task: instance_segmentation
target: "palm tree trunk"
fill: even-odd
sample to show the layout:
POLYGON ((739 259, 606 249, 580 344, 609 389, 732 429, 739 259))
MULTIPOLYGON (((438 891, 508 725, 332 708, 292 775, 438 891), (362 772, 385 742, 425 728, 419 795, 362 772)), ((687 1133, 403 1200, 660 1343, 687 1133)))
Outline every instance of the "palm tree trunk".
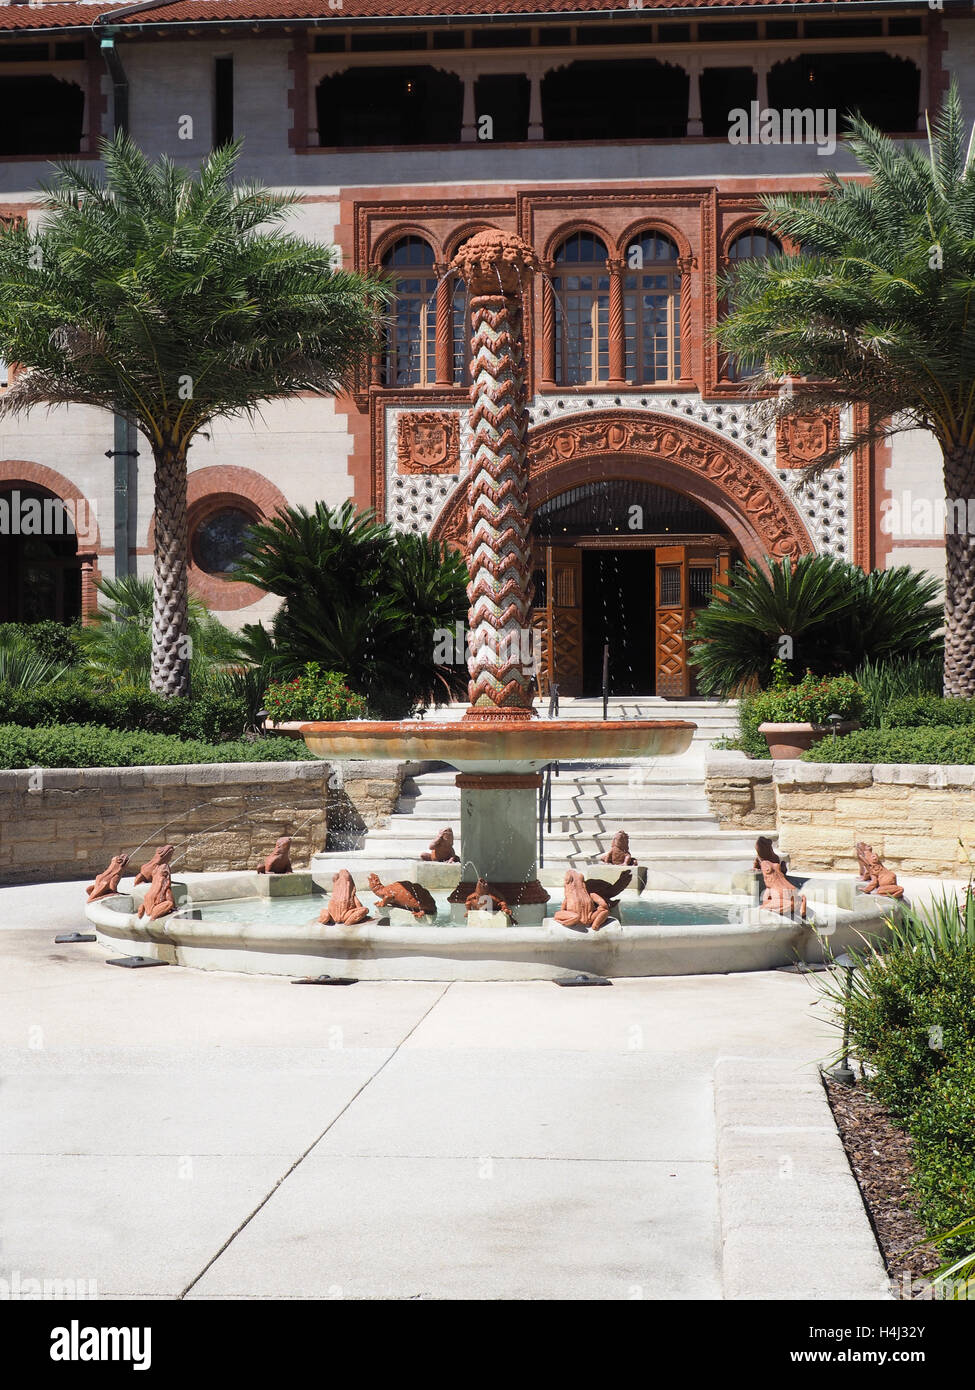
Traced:
POLYGON ((190 679, 190 646, 188 622, 187 541, 187 465, 185 452, 170 444, 153 448, 155 464, 155 528, 151 690, 169 696, 189 695, 190 679))
POLYGON ((966 498, 965 513, 967 518, 967 499, 975 497, 975 448, 959 447, 945 452, 944 460, 948 523, 946 538, 945 658, 944 691, 946 696, 975 697, 975 537, 956 525, 955 510, 950 503, 966 498))

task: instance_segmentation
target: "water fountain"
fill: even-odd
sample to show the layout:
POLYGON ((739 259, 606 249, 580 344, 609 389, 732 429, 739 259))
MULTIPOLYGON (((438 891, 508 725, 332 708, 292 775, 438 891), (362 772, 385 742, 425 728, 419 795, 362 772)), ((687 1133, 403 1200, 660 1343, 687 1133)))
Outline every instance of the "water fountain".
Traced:
POLYGON ((565 875, 560 902, 552 902, 538 875, 536 840, 540 770, 557 759, 590 762, 678 755, 689 748, 695 725, 685 720, 538 721, 532 703, 532 672, 523 665, 523 636, 531 622, 531 577, 527 447, 528 422, 522 325, 523 303, 539 264, 533 249, 518 236, 486 230, 464 243, 452 265, 468 286, 472 333, 472 452, 468 487, 469 707, 459 722, 302 722, 278 725, 276 732, 302 738, 313 754, 331 761, 366 759, 446 763, 456 769, 461 796, 460 865, 434 853, 407 866, 403 880, 385 884, 363 864, 352 879, 347 870, 282 874, 186 875, 193 883, 173 884, 177 910, 169 916, 136 915, 137 898, 123 893, 91 902, 86 912, 109 946, 140 941, 164 959, 211 968, 305 974, 312 968, 354 966, 361 977, 447 979, 553 978, 581 968, 611 976, 766 968, 807 950, 814 935, 807 922, 751 905, 749 871, 710 902, 701 897, 656 916, 650 901, 620 911, 620 897, 638 898, 628 884, 642 873, 629 856, 624 832, 587 878, 574 869, 565 875), (430 888, 452 888, 446 903, 435 904, 430 888))

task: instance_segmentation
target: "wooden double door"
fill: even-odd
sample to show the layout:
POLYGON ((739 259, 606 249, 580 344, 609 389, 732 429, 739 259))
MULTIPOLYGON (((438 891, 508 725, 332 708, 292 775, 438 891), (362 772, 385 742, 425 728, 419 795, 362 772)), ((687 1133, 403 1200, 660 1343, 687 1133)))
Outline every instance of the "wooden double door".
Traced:
POLYGON ((694 693, 693 672, 686 660, 694 611, 709 603, 715 583, 726 578, 731 558, 731 544, 718 537, 675 544, 661 536, 660 543, 615 549, 602 538, 581 538, 576 545, 538 545, 535 557, 536 606, 532 618, 540 639, 539 690, 544 696, 555 682, 562 696, 592 696, 601 693, 604 662, 608 651, 609 694, 626 696, 652 694, 679 698, 694 693))

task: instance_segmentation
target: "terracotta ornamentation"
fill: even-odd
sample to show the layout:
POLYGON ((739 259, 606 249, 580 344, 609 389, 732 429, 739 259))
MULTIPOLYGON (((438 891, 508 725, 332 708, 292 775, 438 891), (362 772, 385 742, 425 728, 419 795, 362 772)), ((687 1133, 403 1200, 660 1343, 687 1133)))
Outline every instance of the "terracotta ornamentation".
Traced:
POLYGON ((138 873, 134 879, 134 885, 150 881, 160 866, 169 866, 170 862, 175 851, 174 845, 167 844, 157 848, 152 858, 141 866, 138 873))
POLYGON ((283 874, 293 872, 290 856, 291 837, 280 837, 276 842, 274 850, 261 863, 256 866, 256 872, 260 874, 283 874))
POLYGON ((167 863, 162 862, 158 865, 153 872, 149 889, 147 890, 139 907, 137 915, 140 919, 144 916, 148 916, 149 920, 155 920, 176 910, 172 889, 171 872, 167 863))
POLYGON ((627 832, 620 830, 614 834, 610 849, 599 857, 600 862, 616 865, 635 865, 638 861, 629 853, 629 841, 627 832))
POLYGON ((377 906, 381 908, 399 908, 411 912, 418 921, 428 915, 435 915, 436 911, 435 901, 427 889, 420 884, 408 881, 397 881, 388 885, 383 885, 376 874, 372 873, 368 875, 369 887, 377 899, 377 906))
MULTIPOLYGON (((557 473, 571 463, 577 468, 590 459, 611 454, 673 462, 679 473, 696 474, 718 487, 746 517, 761 539, 763 551, 780 558, 811 552, 813 548, 799 512, 771 474, 743 449, 735 448, 699 424, 650 413, 596 411, 582 419, 573 417, 537 427, 527 436, 532 476, 541 497, 549 495, 550 488, 540 486, 546 474, 557 473)), ((433 528, 434 535, 444 538, 462 536, 467 514, 467 492, 459 487, 446 503, 433 528)), ((692 479, 686 484, 693 493, 692 479)))
POLYGON ((858 891, 898 899, 904 896, 904 887, 898 884, 895 872, 887 869, 871 846, 863 842, 857 842, 856 850, 860 871, 860 879, 857 885, 858 891))
POLYGON ((806 916, 806 896, 799 894, 797 890, 786 878, 779 863, 768 860, 761 860, 760 866, 766 888, 761 899, 761 907, 787 917, 799 917, 804 920, 806 916))
POLYGON ((555 920, 565 926, 585 926, 595 931, 599 930, 610 916, 609 903, 599 895, 591 894, 581 872, 571 869, 566 872, 564 880, 564 894, 562 908, 554 914, 555 920))
POLYGON ((781 468, 805 468, 815 464, 839 442, 839 411, 833 410, 791 415, 778 421, 777 428, 776 463, 781 468))
POLYGON ((474 235, 460 248, 451 265, 469 286, 472 332, 471 426, 474 434, 467 497, 471 529, 467 551, 470 645, 469 718, 533 718, 531 672, 524 669, 520 657, 521 634, 529 629, 531 618, 531 520, 528 498, 526 383, 522 332, 523 298, 540 263, 532 247, 518 236, 491 230, 474 235))
POLYGON ((446 826, 435 838, 431 843, 427 852, 421 853, 420 860, 424 861, 458 863, 460 859, 455 852, 453 830, 446 826))
POLYGON ((103 897, 111 895, 117 892, 119 882, 125 871, 129 858, 127 854, 121 853, 114 856, 105 870, 97 875, 93 883, 87 887, 87 901, 91 902, 103 897))
POLYGON ((585 878, 585 886, 590 895, 607 906, 627 888, 632 880, 632 874, 628 872, 619 876, 615 883, 610 883, 605 880, 593 877, 585 878))
POLYGON ((358 898, 354 881, 349 871, 342 868, 333 877, 331 896, 318 917, 319 924, 356 925, 369 919, 369 911, 358 898))
POLYGON ((401 474, 425 474, 458 473, 460 468, 460 416, 455 412, 405 412, 398 417, 397 446, 397 471, 401 474))
POLYGON ((492 913, 501 913, 508 918, 509 925, 517 925, 516 920, 506 901, 495 894, 489 884, 482 878, 478 878, 473 892, 467 896, 464 903, 469 913, 476 910, 492 913))

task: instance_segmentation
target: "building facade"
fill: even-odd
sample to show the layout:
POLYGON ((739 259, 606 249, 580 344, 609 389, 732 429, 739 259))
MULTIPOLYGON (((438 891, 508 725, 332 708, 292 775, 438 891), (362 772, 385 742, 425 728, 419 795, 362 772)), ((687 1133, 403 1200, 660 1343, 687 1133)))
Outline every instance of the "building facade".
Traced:
MULTIPOLYGON (((854 169, 841 140, 843 113, 854 106, 897 137, 922 140, 925 108, 936 107, 952 75, 975 115, 974 23, 969 6, 886 3, 603 3, 599 0, 469 0, 433 17, 420 0, 177 0, 113 9, 86 3, 0 4, 0 213, 36 219, 36 190, 52 157, 97 161, 97 141, 120 122, 148 152, 195 164, 214 143, 242 137, 241 175, 300 192, 294 229, 336 247, 346 267, 382 267, 398 284, 389 341, 344 397, 266 403, 257 422, 222 421, 190 451, 189 497, 191 588, 232 625, 269 616, 270 598, 227 577, 243 528, 286 504, 353 499, 399 528, 462 541, 469 451, 466 300, 449 262, 466 237, 488 227, 517 232, 535 246, 544 266, 527 309, 537 621, 565 694, 598 690, 605 645, 610 645, 614 693, 689 694, 684 627, 736 557, 831 552, 868 567, 905 563, 943 573, 944 502, 939 454, 927 435, 901 434, 808 482, 802 470, 856 422, 851 411, 797 417, 774 433, 761 428, 743 367, 718 351, 719 277, 731 263, 780 248, 756 223, 757 197, 768 190, 815 188, 826 168, 854 169)), ((110 414, 73 406, 0 424, 0 502, 61 499, 83 520, 71 535, 0 534, 0 620, 90 612, 96 578, 152 569, 152 459, 110 414)))

